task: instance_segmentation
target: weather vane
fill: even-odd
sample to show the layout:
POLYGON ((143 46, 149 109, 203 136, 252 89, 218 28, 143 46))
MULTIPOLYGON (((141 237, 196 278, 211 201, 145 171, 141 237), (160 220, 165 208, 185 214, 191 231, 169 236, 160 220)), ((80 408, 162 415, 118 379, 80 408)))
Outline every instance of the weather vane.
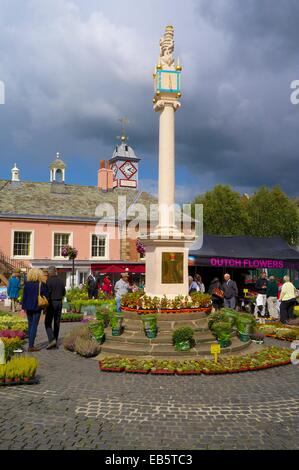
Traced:
POLYGON ((129 121, 128 117, 124 117, 117 120, 120 122, 121 122, 121 136, 117 136, 117 139, 121 140, 122 142, 126 142, 128 139, 128 137, 126 133, 126 125, 130 124, 129 123, 129 121))

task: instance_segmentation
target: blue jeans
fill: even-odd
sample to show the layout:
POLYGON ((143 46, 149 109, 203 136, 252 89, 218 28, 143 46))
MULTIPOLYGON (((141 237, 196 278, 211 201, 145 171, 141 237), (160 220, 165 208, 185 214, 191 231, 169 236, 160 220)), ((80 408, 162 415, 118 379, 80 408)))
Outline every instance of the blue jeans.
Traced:
POLYGON ((237 298, 233 297, 229 299, 225 299, 224 297, 224 307, 227 308, 235 309, 236 305, 236 299, 237 298))
POLYGON ((121 312, 121 298, 116 298, 117 310, 119 312, 121 312))
POLYGON ((27 311, 28 327, 29 344, 29 348, 35 347, 34 346, 34 344, 36 336, 41 313, 40 311, 27 311))

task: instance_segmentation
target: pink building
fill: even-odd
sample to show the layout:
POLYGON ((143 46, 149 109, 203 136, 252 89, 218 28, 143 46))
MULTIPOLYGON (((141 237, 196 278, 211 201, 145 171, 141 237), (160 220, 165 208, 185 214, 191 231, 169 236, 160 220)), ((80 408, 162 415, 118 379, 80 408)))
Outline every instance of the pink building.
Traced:
POLYGON ((61 256, 61 248, 68 244, 77 248, 78 254, 75 264, 75 285, 85 282, 90 271, 119 273, 125 269, 131 272, 144 272, 144 264, 135 248, 135 240, 124 237, 128 232, 129 217, 125 217, 121 227, 119 221, 119 200, 126 201, 127 207, 136 202, 149 206, 157 201, 148 194, 137 191, 138 183, 138 158, 124 140, 116 149, 111 160, 108 164, 102 161, 98 173, 98 186, 66 185, 66 165, 58 154, 50 166, 50 183, 27 182, 21 181, 19 169, 15 166, 12 170, 12 180, 0 180, 0 263, 2 261, 2 274, 5 269, 4 260, 12 266, 20 262, 22 266, 46 268, 55 264, 68 287, 71 285, 71 262, 61 256), (107 204, 110 210, 106 213, 107 204))

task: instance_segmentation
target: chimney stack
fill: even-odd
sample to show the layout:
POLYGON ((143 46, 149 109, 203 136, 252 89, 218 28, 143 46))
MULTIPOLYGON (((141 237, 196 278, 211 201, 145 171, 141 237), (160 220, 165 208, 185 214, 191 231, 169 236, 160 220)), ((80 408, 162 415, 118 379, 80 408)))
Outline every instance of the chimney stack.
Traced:
POLYGON ((110 163, 111 162, 107 161, 107 190, 109 191, 113 191, 114 187, 113 185, 114 177, 114 173, 112 169, 111 168, 110 163))
POLYGON ((100 168, 98 172, 98 189, 104 192, 108 191, 107 190, 107 171, 105 167, 105 162, 106 161, 102 160, 100 162, 100 168))
POLYGON ((114 177, 113 171, 110 167, 110 163, 109 161, 101 160, 100 163, 100 168, 98 172, 98 189, 102 191, 103 192, 112 191, 113 189, 113 175, 114 177))

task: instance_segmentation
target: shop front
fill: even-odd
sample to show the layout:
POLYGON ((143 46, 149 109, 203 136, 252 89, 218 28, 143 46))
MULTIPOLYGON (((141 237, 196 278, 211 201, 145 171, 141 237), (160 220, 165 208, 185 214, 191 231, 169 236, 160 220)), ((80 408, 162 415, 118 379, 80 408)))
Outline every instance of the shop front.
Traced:
POLYGON ((218 277, 221 281, 226 271, 236 281, 240 289, 253 286, 263 270, 269 275, 274 275, 278 281, 281 281, 284 275, 289 274, 295 285, 298 286, 299 280, 299 251, 289 246, 285 241, 278 237, 265 238, 245 237, 223 237, 205 234, 203 244, 200 248, 196 242, 191 248, 189 255, 189 275, 200 274, 207 289, 213 278, 218 277))
POLYGON ((136 263, 118 262, 110 263, 100 263, 91 265, 91 270, 93 274, 98 276, 100 280, 100 286, 102 283, 102 281, 105 275, 109 275, 113 285, 117 282, 120 278, 121 273, 128 273, 129 275, 130 283, 134 283, 139 286, 144 285, 145 267, 145 263, 136 263))

